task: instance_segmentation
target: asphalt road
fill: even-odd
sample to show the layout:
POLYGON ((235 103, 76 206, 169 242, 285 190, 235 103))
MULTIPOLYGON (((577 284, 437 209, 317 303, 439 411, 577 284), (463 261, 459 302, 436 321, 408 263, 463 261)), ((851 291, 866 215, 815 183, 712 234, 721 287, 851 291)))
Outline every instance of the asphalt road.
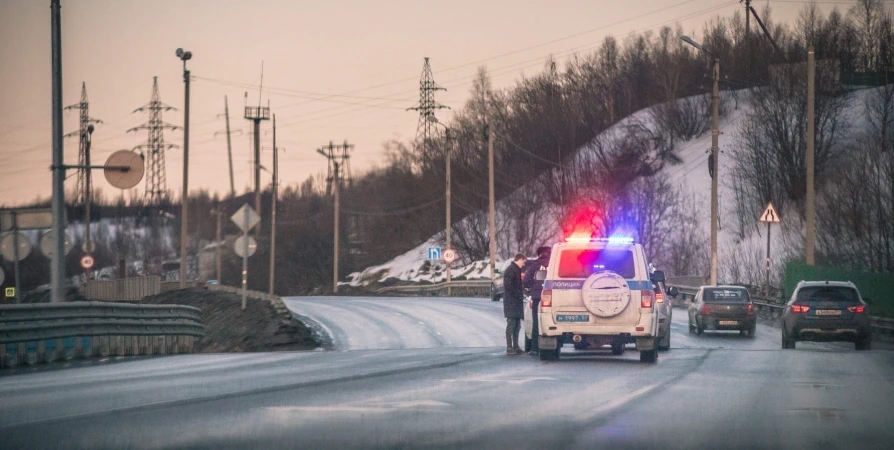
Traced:
POLYGON ((0 377, 0 448, 386 448, 590 449, 595 448, 890 448, 894 438, 890 415, 894 401, 894 352, 885 348, 862 353, 845 344, 798 344, 798 350, 780 350, 779 329, 761 324, 754 339, 731 333, 688 334, 684 310, 675 310, 671 351, 661 353, 657 365, 642 364, 632 347, 620 358, 605 352, 577 352, 566 345, 560 361, 544 363, 529 356, 504 355, 502 305, 483 299, 345 298, 287 298, 289 308, 332 336, 326 351, 228 355, 182 355, 101 366, 0 377))

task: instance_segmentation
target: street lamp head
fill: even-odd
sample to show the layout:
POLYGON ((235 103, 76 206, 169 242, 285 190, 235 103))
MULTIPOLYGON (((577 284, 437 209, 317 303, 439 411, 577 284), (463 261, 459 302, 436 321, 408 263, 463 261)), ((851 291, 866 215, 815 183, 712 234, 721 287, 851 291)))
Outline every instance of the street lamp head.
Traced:
POLYGON ((87 128, 87 132, 91 134, 93 133, 95 128, 93 124, 89 124, 87 128))
POLYGON ((177 57, 184 61, 190 60, 192 55, 190 51, 185 51, 181 48, 179 48, 175 51, 177 57))
POLYGON ((688 36, 683 35, 685 36, 681 36, 681 40, 682 40, 688 44, 700 50, 704 49, 696 42, 688 36))

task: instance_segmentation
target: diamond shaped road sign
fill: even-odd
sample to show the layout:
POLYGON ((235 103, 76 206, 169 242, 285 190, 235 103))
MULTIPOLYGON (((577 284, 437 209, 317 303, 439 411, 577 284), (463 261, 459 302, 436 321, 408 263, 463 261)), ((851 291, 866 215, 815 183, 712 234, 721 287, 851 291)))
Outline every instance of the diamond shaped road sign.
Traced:
POLYGON ((231 215, 231 219, 243 232, 247 232, 260 222, 261 218, 246 202, 235 214, 231 215))

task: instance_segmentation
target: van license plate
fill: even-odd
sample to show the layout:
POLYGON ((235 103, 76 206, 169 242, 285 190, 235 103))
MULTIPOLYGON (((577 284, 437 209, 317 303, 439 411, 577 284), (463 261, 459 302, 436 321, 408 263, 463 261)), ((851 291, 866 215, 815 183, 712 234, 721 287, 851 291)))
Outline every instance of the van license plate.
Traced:
POLYGON ((738 321, 719 321, 718 324, 722 326, 731 326, 738 325, 738 321))
POLYGON ((583 314, 574 315, 572 314, 557 314, 556 319, 557 322, 581 322, 585 323, 589 322, 589 315, 583 314))

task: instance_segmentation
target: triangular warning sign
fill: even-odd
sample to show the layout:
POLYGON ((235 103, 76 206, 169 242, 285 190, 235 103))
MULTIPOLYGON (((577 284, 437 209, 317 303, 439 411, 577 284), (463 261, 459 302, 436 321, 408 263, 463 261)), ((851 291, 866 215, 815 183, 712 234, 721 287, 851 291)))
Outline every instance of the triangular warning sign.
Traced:
POLYGON ((772 204, 773 203, 768 203, 767 207, 761 215, 759 219, 760 222, 771 223, 780 223, 779 216, 772 204))

